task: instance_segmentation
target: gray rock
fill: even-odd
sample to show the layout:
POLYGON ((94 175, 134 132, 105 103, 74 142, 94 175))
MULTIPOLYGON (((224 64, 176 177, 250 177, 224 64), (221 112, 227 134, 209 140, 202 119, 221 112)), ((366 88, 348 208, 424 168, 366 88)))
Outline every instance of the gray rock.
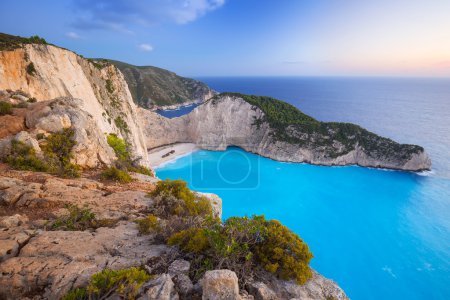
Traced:
POLYGON ((168 274, 163 274, 157 278, 145 284, 143 288, 145 291, 145 295, 140 299, 145 300, 178 300, 179 298, 178 294, 176 293, 174 284, 171 278, 168 274))
POLYGON ((278 299, 274 291, 273 291, 265 284, 261 282, 256 282, 251 284, 250 283, 249 292, 254 296, 255 300, 274 300, 278 299))
POLYGON ((70 119, 67 114, 62 114, 58 115, 54 114, 51 114, 47 116, 40 119, 39 120, 35 126, 37 130, 42 130, 48 132, 54 133, 64 130, 62 129, 70 128, 72 124, 70 119))
POLYGON ((190 266, 190 262, 187 261, 182 259, 177 259, 169 266, 168 271, 169 275, 173 276, 182 274, 187 275, 189 272, 190 266))
POLYGON ((202 283, 203 292, 202 299, 205 300, 236 300, 240 299, 238 281, 236 274, 232 271, 224 269, 225 270, 217 270, 207 271, 204 276, 202 283))
POLYGON ((17 134, 16 135, 14 138, 15 141, 21 142, 35 150, 37 154, 41 153, 41 149, 39 145, 39 142, 27 132, 26 131, 22 131, 17 134))
POLYGON ((194 288, 194 286, 192 282, 188 276, 184 274, 179 274, 172 277, 173 282, 175 283, 176 289, 181 296, 185 299, 191 294, 194 288))

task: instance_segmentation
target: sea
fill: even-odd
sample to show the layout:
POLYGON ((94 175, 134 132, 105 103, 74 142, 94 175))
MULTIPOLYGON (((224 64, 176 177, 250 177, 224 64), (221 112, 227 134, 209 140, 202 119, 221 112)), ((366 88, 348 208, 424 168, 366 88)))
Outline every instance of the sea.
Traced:
MULTIPOLYGON (((309 246, 314 256, 311 266, 320 273, 338 283, 351 299, 450 299, 450 79, 422 78, 281 77, 208 77, 199 79, 215 90, 269 96, 286 101, 320 121, 335 121, 356 123, 371 131, 402 143, 423 145, 432 160, 432 170, 419 173, 374 169, 355 166, 339 167, 314 166, 307 164, 278 162, 232 147, 223 152, 199 150, 157 168, 156 175, 161 178, 185 179, 193 190, 217 193, 223 199, 223 217, 263 214, 269 219, 278 219, 301 237, 309 246)), ((173 117, 186 113, 182 108, 173 117)))

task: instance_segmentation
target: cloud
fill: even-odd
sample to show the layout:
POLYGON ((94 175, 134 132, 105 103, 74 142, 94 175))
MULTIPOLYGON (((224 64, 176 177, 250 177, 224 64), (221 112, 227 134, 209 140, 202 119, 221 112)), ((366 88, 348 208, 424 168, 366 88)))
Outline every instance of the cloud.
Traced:
POLYGON ((147 44, 143 43, 145 44, 141 44, 140 43, 139 48, 141 51, 149 52, 153 50, 153 46, 149 44, 147 44))
POLYGON ((150 25, 169 22, 169 23, 184 24, 191 22, 211 11, 215 10, 221 7, 225 4, 225 0, 73 0, 73 4, 78 16, 73 25, 77 28, 85 30, 94 29, 105 29, 129 33, 133 32, 127 28, 133 25, 150 25))
POLYGON ((79 39, 82 37, 75 32, 67 32, 66 34, 66 38, 67 37, 71 39, 79 39))

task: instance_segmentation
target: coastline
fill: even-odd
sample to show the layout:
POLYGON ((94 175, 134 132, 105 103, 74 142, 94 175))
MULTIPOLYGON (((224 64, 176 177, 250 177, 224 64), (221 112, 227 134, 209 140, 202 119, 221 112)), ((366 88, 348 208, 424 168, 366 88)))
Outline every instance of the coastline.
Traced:
POLYGON ((195 144, 193 143, 174 143, 176 144, 167 145, 155 148, 148 151, 148 155, 150 167, 154 169, 161 167, 179 158, 190 154, 201 149, 195 144), (164 155, 168 155, 164 157, 164 155), (172 153, 170 152, 175 151, 172 153))

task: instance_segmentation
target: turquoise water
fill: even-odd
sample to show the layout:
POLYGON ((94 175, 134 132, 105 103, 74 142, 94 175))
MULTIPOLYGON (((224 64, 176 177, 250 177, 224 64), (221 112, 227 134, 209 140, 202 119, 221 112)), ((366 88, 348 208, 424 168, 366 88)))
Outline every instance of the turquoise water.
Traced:
POLYGON ((311 265, 324 275, 337 281, 352 299, 450 299, 450 79, 390 78, 320 78, 292 77, 224 78, 200 78, 217 91, 229 91, 272 96, 289 102, 319 120, 352 122, 361 125, 374 132, 401 142, 423 145, 432 158, 433 170, 425 176, 404 172, 379 170, 356 167, 326 167, 277 162, 235 149, 224 152, 199 151, 157 170, 157 175, 162 178, 181 178, 188 181, 191 188, 216 193, 222 197, 224 216, 260 214, 279 219, 306 240, 315 256, 311 265))
POLYGON ((269 218, 279 219, 303 238, 309 245, 315 257, 311 265, 322 274, 338 282, 352 299, 447 299, 450 294, 450 241, 450 221, 448 217, 448 197, 450 189, 450 181, 404 172, 379 170, 356 167, 328 167, 278 162, 245 152, 236 148, 229 148, 228 152, 199 151, 168 164, 157 170, 157 176, 161 178, 182 179, 188 181, 192 189, 217 193, 223 200, 223 218, 236 215, 264 214, 269 218))

